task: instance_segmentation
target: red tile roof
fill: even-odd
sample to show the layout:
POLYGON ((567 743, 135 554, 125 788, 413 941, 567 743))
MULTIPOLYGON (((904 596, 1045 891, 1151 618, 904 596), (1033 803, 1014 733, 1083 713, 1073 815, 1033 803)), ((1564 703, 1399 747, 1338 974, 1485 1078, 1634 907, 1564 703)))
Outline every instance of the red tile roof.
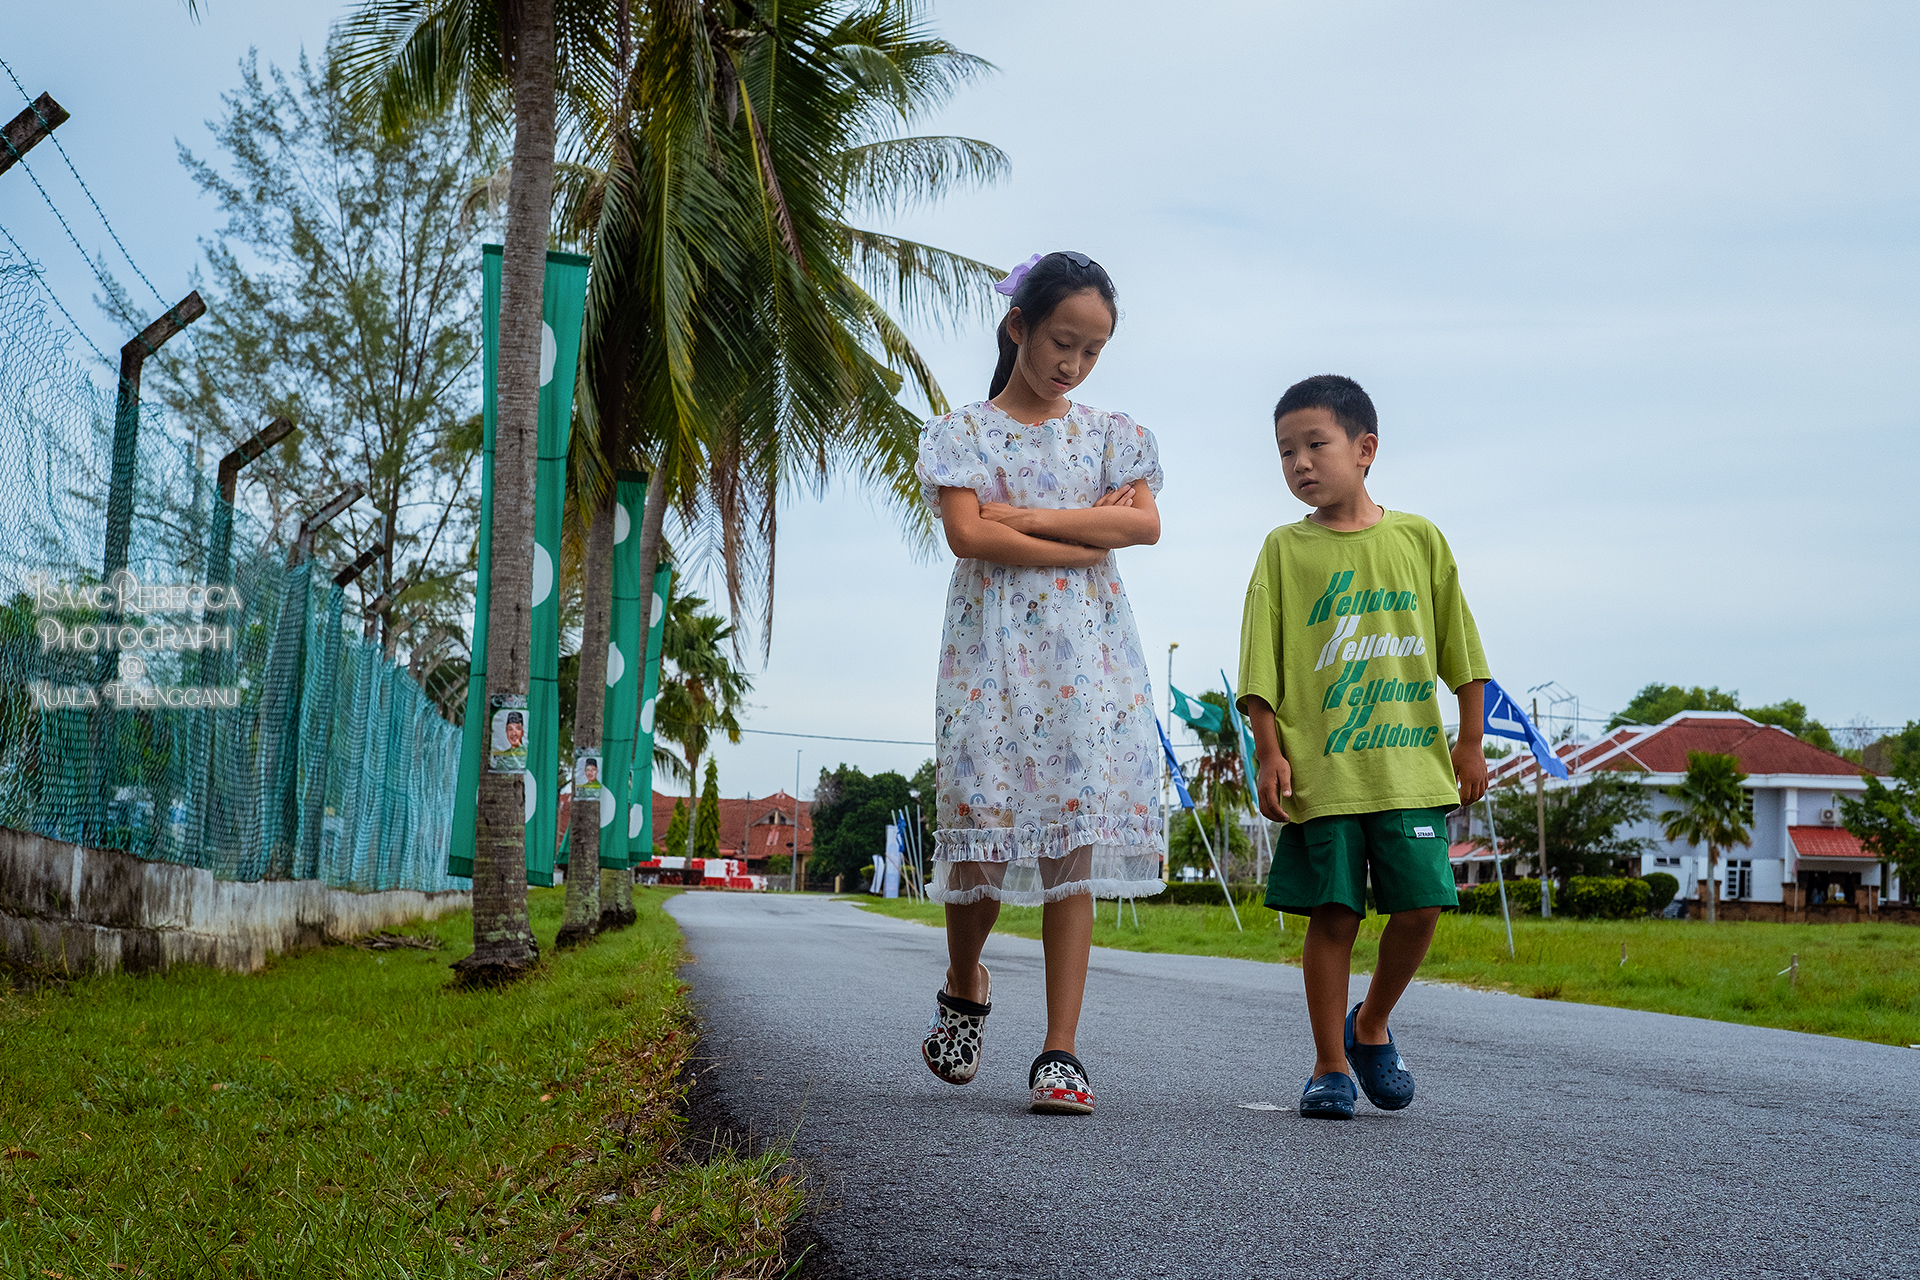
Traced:
MULTIPOLYGON (((1682 713, 1660 725, 1623 727, 1586 744, 1558 743, 1554 751, 1576 773, 1588 770, 1645 770, 1656 773, 1685 773, 1689 750, 1734 755, 1745 773, 1856 777, 1863 772, 1859 765, 1805 742, 1780 727, 1759 724, 1739 714, 1682 713)), ((1496 781, 1523 780, 1530 783, 1538 765, 1524 748, 1518 755, 1498 761, 1491 771, 1496 781)))
POLYGON ((1863 848, 1857 837, 1844 828, 1795 825, 1788 829, 1798 855, 1803 858, 1840 858, 1873 859, 1875 855, 1863 848))
MULTIPOLYGON (((782 790, 769 796, 746 799, 720 798, 720 857, 761 860, 776 854, 790 854, 795 806, 795 800, 782 790)), ((686 805, 686 798, 654 792, 654 838, 657 845, 664 840, 676 799, 686 805)), ((800 853, 812 852, 812 822, 809 802, 799 801, 800 853)), ((679 850, 665 850, 674 855, 679 850)))
MULTIPOLYGON (((1701 717, 1683 715, 1635 739, 1627 751, 1648 769, 1661 773, 1684 773, 1689 751, 1703 751, 1736 756, 1743 771, 1752 774, 1791 774, 1859 777, 1861 767, 1839 756, 1816 747, 1775 726, 1757 724, 1743 717, 1701 717)), ((1624 752, 1598 767, 1605 768, 1633 768, 1624 752)))

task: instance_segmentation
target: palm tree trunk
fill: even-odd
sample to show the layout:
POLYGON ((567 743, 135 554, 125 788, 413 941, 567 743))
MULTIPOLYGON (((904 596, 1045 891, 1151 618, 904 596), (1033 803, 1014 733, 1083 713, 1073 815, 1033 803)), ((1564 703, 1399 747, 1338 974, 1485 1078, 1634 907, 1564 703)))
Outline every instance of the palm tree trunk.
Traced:
MULTIPOLYGON (((574 738, 576 755, 583 750, 597 750, 601 742, 606 689, 606 670, 610 628, 614 511, 614 491, 610 484, 595 511, 586 538, 582 587, 582 635, 578 669, 574 738)), ((577 777, 570 821, 570 862, 566 877, 565 919, 555 945, 566 948, 590 940, 599 929, 600 842, 606 829, 600 826, 601 804, 582 800, 577 777)), ((602 776, 602 786, 616 786, 614 779, 602 776)))
MULTIPOLYGON (((670 484, 664 462, 661 458, 650 474, 641 524, 639 578, 644 590, 651 591, 663 543, 664 518, 668 503, 670 484)), ((602 870, 600 878, 601 929, 631 925, 637 917, 633 902, 633 873, 630 867, 617 870, 602 870)), ((651 795, 640 802, 651 804, 651 795)), ((636 732, 636 752, 640 744, 636 732)))
MULTIPOLYGON (((555 0, 520 0, 502 7, 503 26, 508 22, 516 128, 503 259, 487 677, 487 696, 524 695, 528 690, 533 556, 533 512, 545 256, 549 232, 555 143, 555 0)), ((495 983, 523 976, 539 958, 526 907, 524 780, 514 774, 485 772, 479 777, 473 883, 474 952, 454 965, 458 980, 467 985, 495 983)))
POLYGON ((690 818, 688 823, 684 856, 691 858, 695 855, 699 815, 699 803, 700 797, 698 793, 699 765, 703 752, 694 752, 689 762, 689 796, 690 818))
POLYGON ((1717 923, 1717 912, 1718 888, 1717 869, 1719 861, 1719 850, 1715 847, 1709 844, 1709 875, 1707 885, 1707 919, 1710 924, 1717 923))

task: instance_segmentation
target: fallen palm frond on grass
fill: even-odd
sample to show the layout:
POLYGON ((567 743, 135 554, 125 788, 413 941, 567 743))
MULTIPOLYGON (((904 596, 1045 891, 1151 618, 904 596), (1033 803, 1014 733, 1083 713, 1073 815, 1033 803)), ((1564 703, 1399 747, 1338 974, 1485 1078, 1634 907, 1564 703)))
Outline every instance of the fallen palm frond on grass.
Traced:
MULTIPOLYGON (((80 979, 63 989, 0 996, 0 1275, 358 1277, 770 1277, 780 1274, 783 1238, 803 1199, 777 1152, 751 1159, 683 1146, 684 1067, 695 1042, 676 970, 682 946, 657 890, 640 894, 638 926, 544 961, 531 979, 502 991, 462 992, 449 986, 446 958, 408 946, 379 951, 334 946, 279 960, 252 976, 179 969, 161 977, 80 979)), ((532 920, 545 949, 560 922, 560 890, 532 894, 532 920)), ((461 954, 472 923, 463 913, 421 927, 461 954)))
MULTIPOLYGON (((1920 1039, 1920 930, 1901 925, 1719 923, 1657 919, 1587 921, 1519 915, 1512 919, 1517 955, 1510 958, 1500 917, 1443 914, 1420 977, 1547 999, 1622 1007, 1904 1045, 1920 1039), (1792 955, 1800 957, 1795 981, 1783 975, 1792 955)), ((1159 905, 1142 898, 1136 928, 1130 913, 1116 926, 1113 901, 1100 902, 1093 940, 1099 946, 1148 952, 1206 955, 1298 964, 1307 920, 1289 914, 1282 932, 1269 909, 1241 903, 1245 931, 1237 930, 1225 906, 1159 905)), ((882 914, 938 925, 944 919, 939 905, 861 897, 852 901, 882 914)), ((1353 955, 1355 973, 1371 971, 1384 918, 1371 915, 1362 926, 1353 955)), ((1025 937, 1040 937, 1040 909, 1005 907, 995 929, 1025 937)))

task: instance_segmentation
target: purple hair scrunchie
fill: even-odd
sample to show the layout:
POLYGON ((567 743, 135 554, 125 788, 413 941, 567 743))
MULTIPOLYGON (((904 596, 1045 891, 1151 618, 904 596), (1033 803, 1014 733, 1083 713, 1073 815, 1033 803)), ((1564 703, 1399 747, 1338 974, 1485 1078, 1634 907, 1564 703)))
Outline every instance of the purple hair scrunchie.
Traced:
POLYGON ((1013 268, 1005 278, 995 284, 994 288, 996 292, 1010 297, 1014 295, 1027 275, 1042 259, 1044 255, 1037 253, 1026 261, 1013 268))

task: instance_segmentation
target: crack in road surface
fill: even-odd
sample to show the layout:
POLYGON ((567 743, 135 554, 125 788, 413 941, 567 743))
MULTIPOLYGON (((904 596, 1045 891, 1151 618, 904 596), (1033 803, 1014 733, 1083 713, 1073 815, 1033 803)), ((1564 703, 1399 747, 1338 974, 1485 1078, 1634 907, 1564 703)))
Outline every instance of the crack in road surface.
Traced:
POLYGON ((985 950, 995 992, 979 1077, 963 1089, 942 1083, 921 1064, 917 1047, 946 967, 942 932, 820 898, 700 892, 670 900, 694 959, 686 969, 705 1026, 697 1102, 762 1141, 791 1138, 816 1187, 806 1274, 818 1277, 1264 1277, 1605 1276, 1912 1277, 1919 1273, 1920 1055, 1906 1049, 1739 1025, 1415 984, 1392 1022, 1419 1089, 1411 1109, 1383 1114, 1362 1101, 1351 1124, 1302 1120, 1292 1112, 1312 1056, 1298 969, 1248 961, 1095 949, 1078 1045, 1099 1101, 1093 1117, 1028 1115, 1025 1074, 1044 1032, 1041 944, 996 933, 985 950))

